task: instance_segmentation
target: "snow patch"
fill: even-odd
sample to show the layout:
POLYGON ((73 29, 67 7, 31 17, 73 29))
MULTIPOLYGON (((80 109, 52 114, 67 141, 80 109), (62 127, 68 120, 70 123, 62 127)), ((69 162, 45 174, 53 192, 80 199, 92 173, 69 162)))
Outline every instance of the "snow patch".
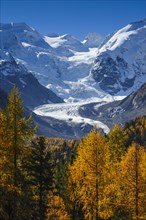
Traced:
POLYGON ((49 44, 51 47, 56 48, 60 47, 63 43, 67 41, 66 39, 63 39, 63 36, 55 37, 51 37, 45 36, 44 38, 45 42, 49 44))
POLYGON ((20 82, 23 84, 23 88, 26 84, 26 83, 23 79, 19 78, 20 82))
POLYGON ((21 42, 21 43, 23 46, 24 47, 36 47, 32 45, 25 42, 21 42))

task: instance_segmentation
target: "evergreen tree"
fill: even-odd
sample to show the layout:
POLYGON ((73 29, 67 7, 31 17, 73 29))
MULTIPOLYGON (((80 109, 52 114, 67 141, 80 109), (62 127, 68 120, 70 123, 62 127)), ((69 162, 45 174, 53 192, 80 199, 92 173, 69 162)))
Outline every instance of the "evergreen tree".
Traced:
POLYGON ((33 215, 33 219, 35 219, 44 220, 45 218, 48 190, 52 190, 53 178, 53 168, 52 155, 50 150, 46 148, 45 138, 42 136, 35 138, 37 139, 33 141, 31 145, 31 155, 29 161, 27 161, 26 168, 27 171, 29 176, 29 183, 32 189, 33 193, 33 211, 34 211, 33 215))

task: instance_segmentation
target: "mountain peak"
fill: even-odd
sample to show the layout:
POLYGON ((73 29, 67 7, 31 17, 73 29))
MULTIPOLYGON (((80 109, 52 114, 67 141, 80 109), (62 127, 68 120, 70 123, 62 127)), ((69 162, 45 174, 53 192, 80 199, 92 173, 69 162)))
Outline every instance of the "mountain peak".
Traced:
POLYGON ((118 94, 124 93, 127 95, 134 89, 138 88, 142 83, 142 82, 146 80, 146 69, 145 58, 146 54, 145 49, 146 24, 146 20, 142 21, 135 22, 129 24, 107 37, 103 43, 100 47, 93 67, 91 71, 93 77, 99 86, 105 91, 113 95, 118 94))
POLYGON ((49 33, 45 36, 52 38, 55 38, 60 36, 56 33, 49 33))
POLYGON ((17 23, 13 22, 9 22, 11 23, 0 23, 0 26, 2 30, 11 30, 11 29, 13 30, 16 29, 14 30, 19 29, 34 30, 34 29, 30 27, 24 22, 17 23))
POLYGON ((78 41, 79 41, 77 38, 69 34, 65 34, 60 37, 67 40, 73 40, 71 39, 78 41))
POLYGON ((57 36, 59 35, 55 36, 54 35, 52 36, 48 35, 44 37, 44 40, 52 47, 57 49, 58 48, 60 53, 62 51, 67 52, 68 49, 68 54, 72 54, 70 50, 84 52, 84 51, 88 51, 87 47, 82 44, 82 42, 75 37, 69 34, 63 34, 65 35, 57 36))
POLYGON ((103 38, 101 35, 95 32, 89 32, 87 36, 86 36, 84 41, 82 43, 88 47, 98 47, 101 42, 102 42, 103 38))
POLYGON ((146 25, 146 17, 145 19, 133 22, 129 23, 134 27, 132 28, 136 28, 135 29, 139 27, 144 27, 142 26, 146 25))
POLYGON ((27 43, 27 44, 35 46, 49 49, 50 47, 43 39, 42 37, 36 30, 25 23, 23 22, 19 23, 15 23, 11 22, 6 24, 2 23, 0 25, 1 32, 0 30, 0 36, 2 40, 1 44, 3 44, 3 48, 5 48, 9 49, 15 45, 15 46, 20 47, 21 43, 27 43))

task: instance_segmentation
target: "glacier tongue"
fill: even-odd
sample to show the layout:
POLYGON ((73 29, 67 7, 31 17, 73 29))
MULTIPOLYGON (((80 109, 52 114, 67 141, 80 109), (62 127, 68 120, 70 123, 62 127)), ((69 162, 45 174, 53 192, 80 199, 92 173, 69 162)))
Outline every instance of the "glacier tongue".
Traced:
POLYGON ((110 132, 108 126, 103 123, 99 121, 94 120, 80 116, 79 112, 80 106, 81 108, 83 104, 87 104, 87 102, 79 102, 77 103, 71 103, 53 104, 52 106, 52 104, 40 106, 39 107, 34 109, 34 113, 38 114, 37 115, 49 117, 64 121, 66 121, 66 123, 74 125, 75 124, 81 124, 82 127, 88 124, 92 126, 96 126, 98 128, 104 129, 102 130, 106 133, 110 132))

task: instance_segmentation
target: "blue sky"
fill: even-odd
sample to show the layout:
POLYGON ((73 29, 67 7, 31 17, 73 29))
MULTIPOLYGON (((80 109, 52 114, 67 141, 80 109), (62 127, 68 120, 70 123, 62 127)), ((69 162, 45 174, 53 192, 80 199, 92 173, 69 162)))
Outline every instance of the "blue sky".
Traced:
POLYGON ((88 32, 94 31, 99 33, 104 37, 108 34, 132 22, 146 18, 146 0, 109 0, 105 1, 91 0, 73 0, 75 1, 68 0, 64 1, 60 0, 56 1, 57 0, 39 0, 41 1, 33 0, 16 0, 18 1, 10 0, 1 0, 1 8, 0 6, 1 13, 0 18, 1 22, 5 23, 12 22, 25 22, 29 25, 33 27, 37 30, 42 34, 52 33, 65 34, 67 33, 75 36, 80 39, 84 39, 88 32))

